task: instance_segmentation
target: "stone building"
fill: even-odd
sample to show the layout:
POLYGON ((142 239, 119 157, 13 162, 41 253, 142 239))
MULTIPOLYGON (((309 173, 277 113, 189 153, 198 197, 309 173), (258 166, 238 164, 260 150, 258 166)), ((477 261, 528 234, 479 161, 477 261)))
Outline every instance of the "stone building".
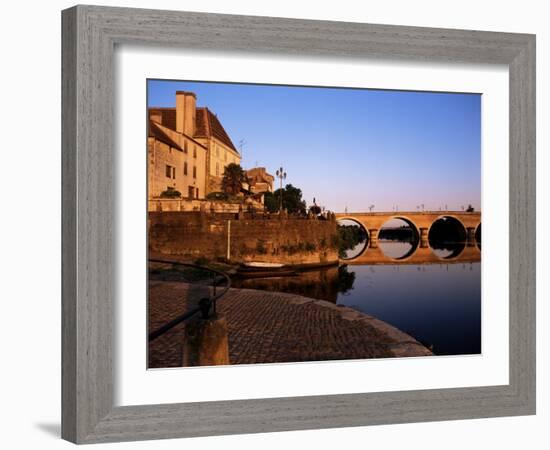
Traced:
POLYGON ((260 202, 263 203, 263 194, 266 192, 273 192, 274 176, 268 173, 265 167, 256 167, 245 171, 248 179, 248 187, 249 191, 257 197, 260 202))
POLYGON ((157 198, 166 190, 177 190, 185 197, 193 199, 202 199, 210 192, 220 191, 224 168, 231 163, 240 164, 241 157, 230 138, 215 114, 205 107, 196 107, 196 96, 193 92, 176 91, 176 107, 152 107, 148 109, 148 198, 157 198))

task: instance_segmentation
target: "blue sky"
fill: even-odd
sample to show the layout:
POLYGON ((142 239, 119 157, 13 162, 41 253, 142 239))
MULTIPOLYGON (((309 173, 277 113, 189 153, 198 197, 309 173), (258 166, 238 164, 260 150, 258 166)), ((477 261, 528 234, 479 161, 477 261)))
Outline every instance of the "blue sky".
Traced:
POLYGON ((469 204, 480 210, 481 196, 481 96, 476 94, 441 93, 259 85, 148 80, 148 106, 175 106, 175 90, 195 91, 198 106, 206 106, 217 115, 236 146, 244 139, 242 167, 265 166, 272 175, 281 164, 288 174, 286 182, 301 188, 309 205, 314 196, 319 204, 333 211, 365 211, 372 204, 375 211, 391 211, 397 206, 400 211, 414 210, 423 203, 425 209, 458 209, 469 204))

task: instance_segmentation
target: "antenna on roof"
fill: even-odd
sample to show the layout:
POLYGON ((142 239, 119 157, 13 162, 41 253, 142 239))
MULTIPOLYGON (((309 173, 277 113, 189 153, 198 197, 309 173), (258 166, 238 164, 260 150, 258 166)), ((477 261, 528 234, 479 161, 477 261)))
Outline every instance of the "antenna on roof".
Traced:
POLYGON ((241 160, 244 159, 243 154, 243 148, 247 143, 244 139, 240 139, 238 143, 238 145, 241 157, 241 160))

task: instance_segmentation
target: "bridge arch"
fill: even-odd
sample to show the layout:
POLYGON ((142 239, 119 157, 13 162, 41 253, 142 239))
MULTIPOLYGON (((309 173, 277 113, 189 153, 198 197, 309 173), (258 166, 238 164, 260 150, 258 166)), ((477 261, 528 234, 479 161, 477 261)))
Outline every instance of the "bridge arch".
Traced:
POLYGON ((370 235, 369 230, 365 223, 362 222, 358 219, 354 217, 338 217, 336 220, 339 226, 341 222, 352 222, 357 225, 362 229, 366 236, 366 240, 361 250, 356 254, 348 258, 340 258, 346 260, 351 260, 359 257, 364 254, 367 250, 369 246, 370 239, 370 235))
POLYGON ((452 214, 442 214, 437 217, 433 220, 428 228, 428 237, 432 228, 435 223, 441 220, 450 218, 451 219, 459 223, 461 226, 465 237, 467 234, 467 228, 464 222, 458 217, 452 214))
MULTIPOLYGON (((468 237, 468 230, 464 222, 454 215, 444 214, 433 220, 427 232, 428 242, 433 253, 442 260, 452 260, 458 258, 465 250, 468 237), (443 241, 437 231, 436 223, 441 227, 445 226, 448 222, 448 226, 457 228, 458 236, 456 236, 454 242, 453 240, 443 241), (445 251, 451 252, 445 255, 445 251)), ((446 236, 448 232, 444 232, 446 236)))
POLYGON ((405 215, 397 215, 390 215, 380 226, 378 230, 378 236, 384 228, 387 223, 393 220, 399 220, 403 222, 409 226, 413 233, 413 242, 411 242, 411 248, 404 254, 398 257, 393 257, 385 252, 382 247, 382 254, 383 252, 387 258, 394 260, 406 260, 413 256, 419 247, 420 245, 421 234, 420 229, 416 222, 409 217, 405 215))

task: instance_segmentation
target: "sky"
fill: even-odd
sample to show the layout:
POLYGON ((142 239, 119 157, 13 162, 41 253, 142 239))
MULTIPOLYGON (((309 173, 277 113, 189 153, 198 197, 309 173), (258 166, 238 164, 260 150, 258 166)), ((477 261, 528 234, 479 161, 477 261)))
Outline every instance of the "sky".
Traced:
POLYGON ((337 212, 367 211, 371 205, 373 211, 415 211, 419 209, 438 209, 460 210, 470 204, 477 210, 481 210, 481 96, 477 94, 443 93, 334 88, 148 80, 148 106, 175 106, 175 90, 196 92, 198 106, 206 106, 217 115, 236 147, 244 140, 241 165, 246 169, 263 165, 272 175, 281 165, 288 176, 284 181, 302 189, 304 198, 309 206, 315 198, 318 205, 337 212))

